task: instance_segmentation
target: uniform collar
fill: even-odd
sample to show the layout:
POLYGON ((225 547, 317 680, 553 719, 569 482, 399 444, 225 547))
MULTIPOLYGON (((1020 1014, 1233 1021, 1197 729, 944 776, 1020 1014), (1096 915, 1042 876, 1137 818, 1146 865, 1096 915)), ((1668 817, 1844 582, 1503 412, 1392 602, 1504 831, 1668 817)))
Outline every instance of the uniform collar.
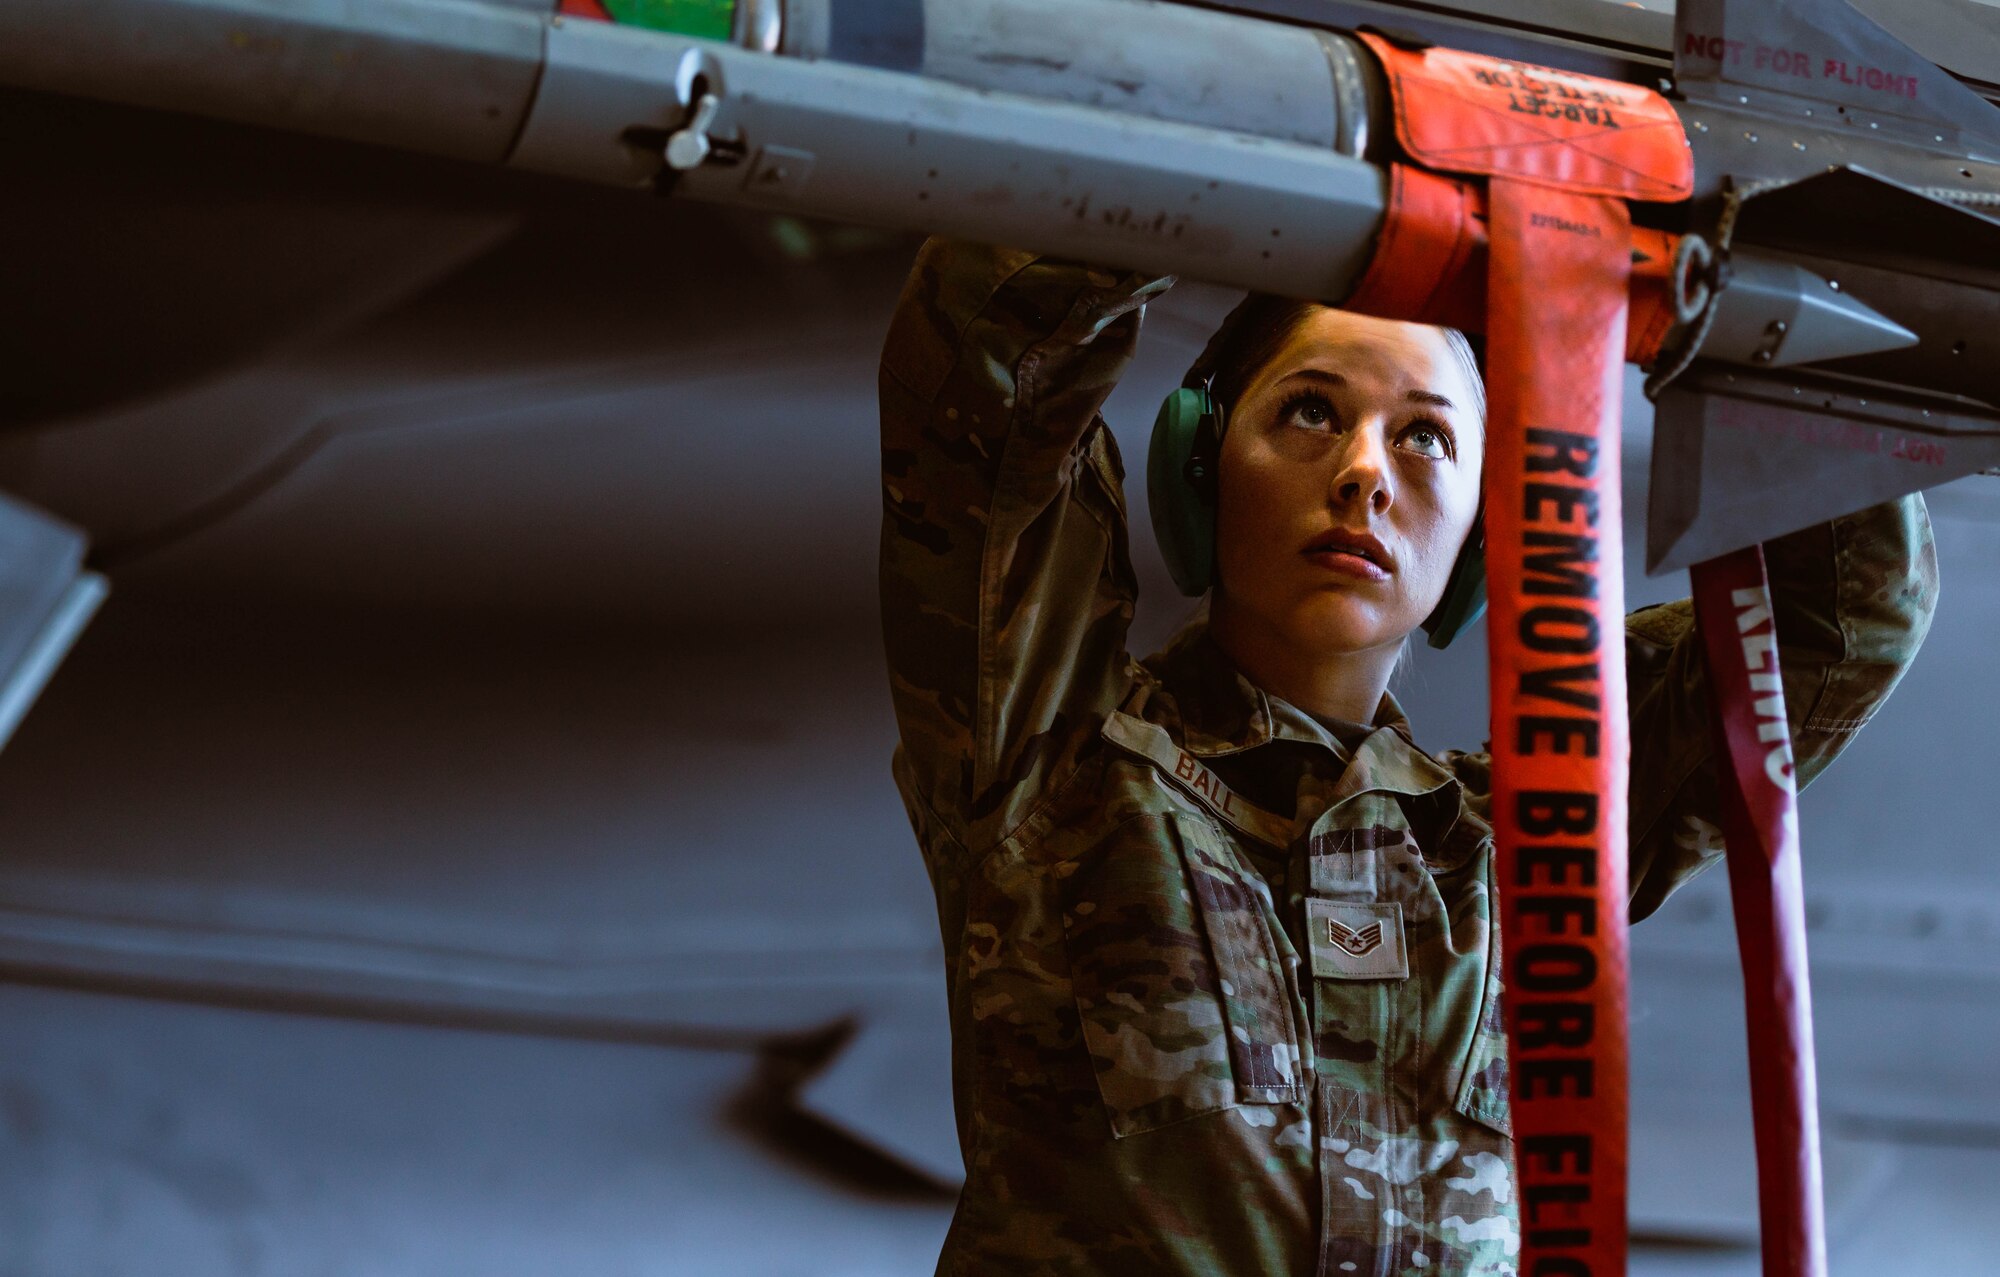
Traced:
POLYGON ((1362 792, 1381 791, 1413 796, 1430 793, 1455 781, 1449 772, 1414 744, 1406 716, 1393 695, 1385 692, 1372 721, 1373 731, 1351 750, 1309 714, 1249 682, 1211 637, 1205 603, 1159 652, 1144 662, 1172 707, 1169 713, 1151 712, 1147 717, 1178 718, 1178 724, 1167 723, 1186 752, 1202 759, 1241 753, 1275 741, 1299 741, 1326 749, 1346 764, 1331 799, 1334 804, 1362 792))

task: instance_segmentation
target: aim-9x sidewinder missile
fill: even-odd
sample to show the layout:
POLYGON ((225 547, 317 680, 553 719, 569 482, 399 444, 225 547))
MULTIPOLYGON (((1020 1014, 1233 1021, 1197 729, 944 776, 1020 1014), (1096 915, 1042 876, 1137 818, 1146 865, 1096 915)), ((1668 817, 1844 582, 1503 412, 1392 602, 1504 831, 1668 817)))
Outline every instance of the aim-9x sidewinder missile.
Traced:
POLYGON ((1617 42, 1537 34, 1534 24, 1371 0, 1242 0, 1225 8, 1134 0, 706 0, 661 7, 624 0, 103 0, 91 5, 15 5, 0 13, 0 83, 354 139, 696 199, 876 226, 986 239, 1079 258, 1341 303, 1369 264, 1387 213, 1387 172, 1398 146, 1380 64, 1350 30, 1369 23, 1396 41, 1435 41, 1519 62, 1522 84, 1507 108, 1528 114, 1608 109, 1565 96, 1537 67, 1629 80, 1667 91, 1695 159, 1694 198, 1634 208, 1673 260, 1649 263, 1672 291, 1675 325, 1649 358, 1658 406, 1647 563, 1675 568, 2000 461, 2000 108, 1840 0, 1680 0, 1670 66, 1617 42))

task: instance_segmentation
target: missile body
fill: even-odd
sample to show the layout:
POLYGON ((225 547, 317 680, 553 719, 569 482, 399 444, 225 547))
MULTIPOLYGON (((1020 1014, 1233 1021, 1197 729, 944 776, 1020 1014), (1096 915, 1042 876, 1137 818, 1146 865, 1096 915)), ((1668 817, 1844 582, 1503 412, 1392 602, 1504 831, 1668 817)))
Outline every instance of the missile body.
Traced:
MULTIPOLYGON (((672 190, 674 195, 881 226, 974 237, 1338 302, 1369 255, 1380 227, 1389 115, 1379 69, 1355 41, 1335 32, 1180 5, 1124 0, 932 0, 892 6, 849 0, 737 0, 735 45, 554 14, 551 0, 108 0, 95 6, 19 6, 0 14, 0 82, 394 145, 592 181, 672 190), (673 167, 665 143, 678 133, 690 163, 673 167)), ((2000 199, 2000 165, 1792 113, 1773 120, 1722 100, 1680 102, 1704 192, 1745 171, 1779 182, 1857 162, 1892 180, 1968 202, 2000 199)), ((1705 355, 1733 362, 1788 364, 1897 348, 1926 327, 1902 312, 1881 316, 1865 291, 1824 289, 1824 269, 1754 266, 1755 250, 1741 256, 1743 288, 1726 294, 1705 355)), ((1953 306, 1948 329, 1984 332, 1984 291, 1953 306)), ((2000 358, 1956 365, 2000 369, 2000 358)))
MULTIPOLYGON (((323 134, 669 195, 876 226, 989 240, 1099 262, 1339 303, 1368 264, 1385 220, 1386 167, 1398 154, 1380 68, 1357 40, 1299 22, 1141 0, 736 0, 732 42, 560 15, 554 0, 102 0, 92 5, 17 5, 0 9, 0 83, 323 134)), ((1874 27, 1841 34, 1940 101, 1937 111, 1838 83, 1817 98, 1687 57, 1675 106, 1695 157, 1696 197, 1681 206, 1637 205, 1634 216, 1667 233, 1715 238, 1726 266, 1701 284, 1717 301, 1670 336, 1663 350, 1705 396, 1727 396, 1730 383, 1695 373, 1715 363, 1792 376, 1778 390, 1801 412, 1831 414, 1863 399, 1909 407, 1913 423, 2000 419, 2000 219, 2000 113, 1874 27)), ((1710 553, 1788 528, 1744 521, 1703 540, 1699 506, 1724 476, 1655 488, 1682 505, 1655 522, 1710 553)), ((1963 473, 1981 449, 1960 446, 1932 482, 1963 473)), ((1549 64, 1576 61, 1575 42, 1548 40, 1549 64)), ((1495 45, 1516 57, 1525 37, 1513 27, 1495 45)), ((1683 27, 1715 6, 1686 0, 1683 27)), ((1715 21, 1760 21, 1734 5, 1715 21)), ((1675 420, 1708 421, 1714 414, 1682 407, 1675 420)))
MULTIPOLYGON (((1188 274, 1253 288, 1328 296, 1344 295, 1367 260, 1384 214, 1385 176, 1379 167, 1329 147, 1065 102, 973 88, 870 67, 763 54, 598 23, 569 21, 552 30, 542 89, 509 163, 562 176, 641 187, 661 185, 683 197, 1017 244, 1119 266, 1188 274)), ((1318 75, 1331 79, 1322 55, 1318 75)))
POLYGON ((527 114, 542 65, 549 4, 415 0, 296 0, 109 0, 90 6, 17 4, 0 7, 0 84, 249 123, 488 163, 503 162, 527 114))

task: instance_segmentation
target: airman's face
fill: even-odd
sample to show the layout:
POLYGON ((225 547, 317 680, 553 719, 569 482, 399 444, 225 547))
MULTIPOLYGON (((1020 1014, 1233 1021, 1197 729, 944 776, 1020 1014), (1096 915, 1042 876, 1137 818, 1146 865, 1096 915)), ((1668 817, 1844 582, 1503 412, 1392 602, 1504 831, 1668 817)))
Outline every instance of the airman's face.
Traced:
POLYGON ((1301 322, 1275 358, 1246 387, 1228 418, 1218 470, 1217 589, 1229 607, 1297 651, 1320 655, 1361 651, 1398 643, 1434 610, 1478 512, 1484 439, 1479 397, 1469 372, 1439 329, 1321 308, 1301 322))

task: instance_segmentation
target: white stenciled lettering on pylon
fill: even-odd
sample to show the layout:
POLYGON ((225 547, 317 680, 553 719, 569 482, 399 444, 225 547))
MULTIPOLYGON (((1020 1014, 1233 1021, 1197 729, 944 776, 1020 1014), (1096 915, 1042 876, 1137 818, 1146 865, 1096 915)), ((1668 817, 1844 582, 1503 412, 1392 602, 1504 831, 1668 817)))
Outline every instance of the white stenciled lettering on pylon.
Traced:
POLYGON ((1758 739, 1772 746, 1765 756, 1765 770, 1772 784, 1782 790, 1792 785, 1793 759, 1777 661, 1776 634, 1768 591, 1758 588, 1733 590, 1732 597, 1751 691, 1757 695, 1752 706, 1758 720, 1758 739))

